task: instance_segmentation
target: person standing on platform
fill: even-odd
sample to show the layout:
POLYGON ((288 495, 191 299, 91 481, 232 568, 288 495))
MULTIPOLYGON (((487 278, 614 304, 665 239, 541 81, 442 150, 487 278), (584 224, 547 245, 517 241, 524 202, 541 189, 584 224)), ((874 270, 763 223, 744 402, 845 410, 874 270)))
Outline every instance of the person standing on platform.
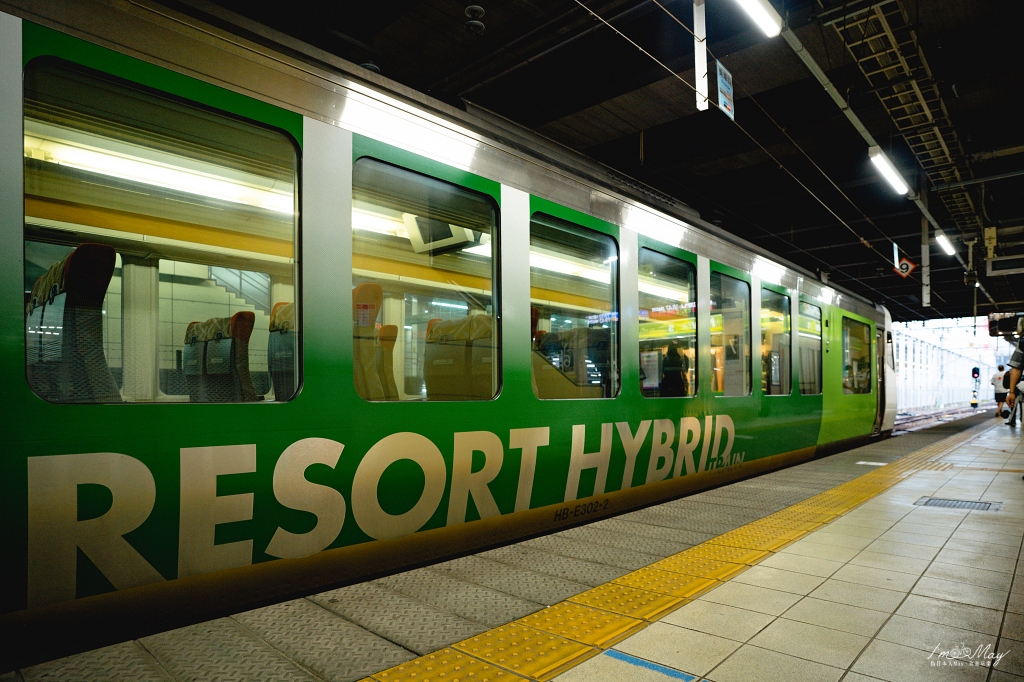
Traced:
POLYGON ((997 404, 996 417, 1001 417, 1003 405, 1006 401, 1007 390, 1004 386, 1004 365, 999 365, 998 370, 991 378, 990 382, 994 388, 995 400, 997 404))
POLYGON ((680 397, 688 395, 688 380, 686 374, 688 367, 688 360, 685 356, 680 354, 674 342, 669 347, 663 362, 663 370, 660 397, 680 397))
POLYGON ((1008 363, 1010 368, 1009 375, 1008 390, 1006 401, 1012 410, 1010 418, 1005 424, 1015 427, 1019 401, 1017 398, 1019 393, 1018 384, 1020 382, 1024 365, 1024 334, 1024 318, 1019 318, 1017 327, 1018 339, 1013 353, 1008 363))

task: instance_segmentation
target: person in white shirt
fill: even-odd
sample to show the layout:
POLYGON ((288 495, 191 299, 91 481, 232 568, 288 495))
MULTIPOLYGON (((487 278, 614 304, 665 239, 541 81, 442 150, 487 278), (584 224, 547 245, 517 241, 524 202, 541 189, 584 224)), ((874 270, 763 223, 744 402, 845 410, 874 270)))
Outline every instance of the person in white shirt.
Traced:
POLYGON ((997 372, 993 374, 990 382, 993 386, 995 395, 995 400, 997 403, 996 417, 999 418, 1001 416, 1003 404, 1006 402, 1007 390, 1004 386, 1004 365, 999 365, 997 372))

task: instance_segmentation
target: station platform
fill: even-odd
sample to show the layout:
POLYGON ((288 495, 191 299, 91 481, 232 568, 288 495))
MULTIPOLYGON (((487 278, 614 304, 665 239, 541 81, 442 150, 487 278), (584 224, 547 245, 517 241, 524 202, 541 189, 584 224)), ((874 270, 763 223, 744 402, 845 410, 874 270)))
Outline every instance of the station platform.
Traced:
POLYGON ((1020 434, 987 412, 570 530, 403 573, 61 659, 0 676, 0 680, 156 680, 507 681, 614 682, 825 680, 1024 680, 1024 566, 1019 565, 1024 525, 1024 452, 1020 434))

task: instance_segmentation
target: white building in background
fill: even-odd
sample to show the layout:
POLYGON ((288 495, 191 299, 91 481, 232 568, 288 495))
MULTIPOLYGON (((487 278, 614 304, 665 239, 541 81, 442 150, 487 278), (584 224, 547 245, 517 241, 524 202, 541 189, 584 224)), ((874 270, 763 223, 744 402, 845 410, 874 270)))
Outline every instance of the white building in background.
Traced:
POLYGON ((993 399, 993 389, 990 381, 998 364, 1004 363, 1012 349, 1004 339, 989 337, 986 317, 930 320, 921 322, 893 323, 894 356, 898 375, 897 403, 902 414, 969 405, 976 385, 971 373, 974 367, 981 369, 977 387, 979 402, 983 404, 993 399))

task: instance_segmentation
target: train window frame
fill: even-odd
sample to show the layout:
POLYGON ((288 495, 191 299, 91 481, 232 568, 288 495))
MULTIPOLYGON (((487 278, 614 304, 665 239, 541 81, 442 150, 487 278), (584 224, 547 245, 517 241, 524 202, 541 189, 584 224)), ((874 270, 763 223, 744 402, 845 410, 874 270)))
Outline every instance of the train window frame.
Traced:
MULTIPOLYGON (((216 399, 184 400, 176 393, 165 393, 162 379, 158 377, 153 398, 125 397, 123 387, 115 386, 118 398, 99 400, 52 399, 39 393, 32 385, 29 370, 29 347, 25 345, 24 374, 27 389, 47 403, 64 405, 125 404, 141 405, 198 404, 210 405, 283 404, 294 401, 302 392, 305 374, 303 347, 302 264, 303 228, 301 206, 303 190, 302 116, 275 106, 110 50, 38 25, 26 23, 24 27, 22 90, 26 93, 31 69, 48 65, 135 92, 140 96, 163 100, 182 111, 194 110, 199 115, 211 115, 277 138, 291 149, 290 171, 292 180, 291 199, 291 306, 287 313, 288 330, 295 331, 290 364, 294 371, 291 394, 280 398, 274 391, 272 401, 257 393, 250 397, 243 386, 239 398, 224 400, 216 399)), ((97 239, 82 239, 97 229, 87 225, 85 231, 73 232, 52 243, 68 245, 73 253, 84 244, 105 243, 102 229, 97 239)), ((30 224, 39 227, 40 218, 25 213, 21 239, 25 249, 31 243, 46 243, 30 237, 30 224)), ((219 333, 217 339, 234 334, 236 322, 244 335, 247 320, 231 318, 231 329, 219 333)), ((159 250, 148 259, 154 262, 178 262, 159 250)), ((157 364, 162 351, 161 331, 155 340, 157 364)), ((22 264, 23 277, 27 276, 28 262, 23 253, 22 264)), ((22 122, 27 118, 27 107, 23 103, 22 122)), ((110 237, 117 238, 117 230, 106 230, 110 237)), ((115 251, 115 266, 121 259, 121 252, 115 251)), ((122 367, 127 356, 121 348, 122 367)), ((181 351, 178 351, 178 365, 181 369, 181 351)), ((267 311, 269 320, 277 311, 267 311)), ((245 366, 243 378, 251 371, 245 366)), ((160 325, 166 322, 160 314, 160 325)), ((192 244, 188 238, 182 244, 192 244)))
POLYGON ((709 342, 708 349, 709 357, 715 346, 711 341, 713 337, 711 323, 713 315, 710 305, 713 287, 711 283, 716 275, 723 276, 739 282, 747 287, 747 310, 744 318, 746 326, 747 346, 748 356, 745 363, 746 376, 746 392, 740 395, 731 395, 715 392, 713 388, 713 365, 708 380, 708 390, 715 399, 747 399, 755 397, 755 393, 753 389, 755 372, 753 346, 753 330, 761 326, 754 324, 754 313, 753 298, 754 288, 748 273, 726 265, 712 262, 710 266, 708 298, 709 302, 708 313, 708 336, 709 342))
MULTIPOLYGON (((640 394, 645 399, 667 399, 676 398, 691 399, 696 397, 700 391, 700 336, 701 332, 700 315, 697 304, 699 293, 697 255, 678 249, 669 247, 653 239, 640 235, 638 239, 637 250, 638 275, 637 289, 639 297, 639 266, 645 250, 662 257, 668 258, 685 264, 690 268, 691 274, 693 312, 692 317, 694 326, 693 337, 694 358, 689 361, 693 376, 692 382, 687 377, 688 389, 686 395, 678 396, 646 395, 642 384, 645 371, 643 363, 643 342, 640 340, 639 370, 641 379, 640 394)), ((639 306, 637 319, 638 331, 642 328, 641 317, 642 306, 639 306)))
POLYGON ((823 396, 824 386, 825 322, 826 320, 824 306, 818 300, 801 296, 798 304, 797 323, 798 349, 800 358, 798 376, 798 393, 802 396, 823 396), (804 392, 804 369, 803 356, 804 346, 801 339, 807 338, 800 330, 800 320, 805 316, 802 311, 805 305, 818 311, 817 321, 819 325, 818 346, 817 375, 816 379, 818 392, 804 392))
MULTIPOLYGON (((449 185, 458 190, 475 195, 487 201, 493 213, 489 242, 492 246, 490 292, 492 328, 491 360, 494 374, 493 394, 486 398, 394 399, 379 399, 368 397, 361 392, 354 377, 348 389, 364 403, 378 405, 425 402, 434 403, 483 403, 498 400, 504 389, 504 379, 502 319, 501 214, 500 183, 393 146, 359 134, 353 134, 352 173, 352 189, 355 193, 356 167, 361 161, 371 161, 436 182, 449 185)), ((353 375, 355 375, 355 321, 349 338, 353 375)), ((406 394, 404 386, 399 393, 406 394)))
POLYGON ((877 381, 874 373, 878 371, 875 366, 876 352, 873 346, 875 342, 875 333, 874 326, 869 322, 843 314, 840 321, 840 382, 843 395, 871 395, 875 393, 877 381), (864 391, 847 391, 846 382, 846 360, 850 351, 848 323, 862 327, 867 331, 867 344, 868 372, 865 383, 869 390, 864 391))
MULTIPOLYGON (((535 399, 546 402, 563 400, 574 401, 607 401, 619 399, 623 394, 622 322, 621 315, 622 291, 621 262, 622 248, 618 226, 586 214, 565 207, 537 196, 530 195, 530 217, 531 231, 535 216, 542 215, 580 231, 592 232, 610 239, 616 253, 611 263, 611 283, 610 288, 614 312, 608 321, 614 323, 614 351, 609 358, 614 385, 610 395, 590 397, 586 396, 566 396, 544 397, 538 394, 536 382, 534 378, 534 368, 531 363, 531 392, 535 399)), ((536 337, 531 337, 529 341, 532 361, 536 337)), ((531 267, 530 282, 532 289, 532 269, 531 267)))
MULTIPOLYGON (((765 324, 762 314, 765 309, 765 292, 773 294, 782 298, 786 304, 786 320, 787 328, 785 333, 789 335, 789 341, 785 346, 788 356, 789 371, 784 373, 780 366, 780 380, 784 376, 788 377, 790 391, 786 392, 775 393, 765 392, 762 385, 762 396, 773 398, 789 397, 793 395, 793 359, 792 355, 793 337, 793 296, 785 287, 771 285, 765 282, 761 282, 759 299, 760 307, 757 318, 759 323, 758 328, 759 337, 764 336, 765 324)), ((760 354, 761 380, 763 385, 765 370, 765 356, 763 350, 760 354)), ((763 346, 763 340, 759 345, 763 346)))

